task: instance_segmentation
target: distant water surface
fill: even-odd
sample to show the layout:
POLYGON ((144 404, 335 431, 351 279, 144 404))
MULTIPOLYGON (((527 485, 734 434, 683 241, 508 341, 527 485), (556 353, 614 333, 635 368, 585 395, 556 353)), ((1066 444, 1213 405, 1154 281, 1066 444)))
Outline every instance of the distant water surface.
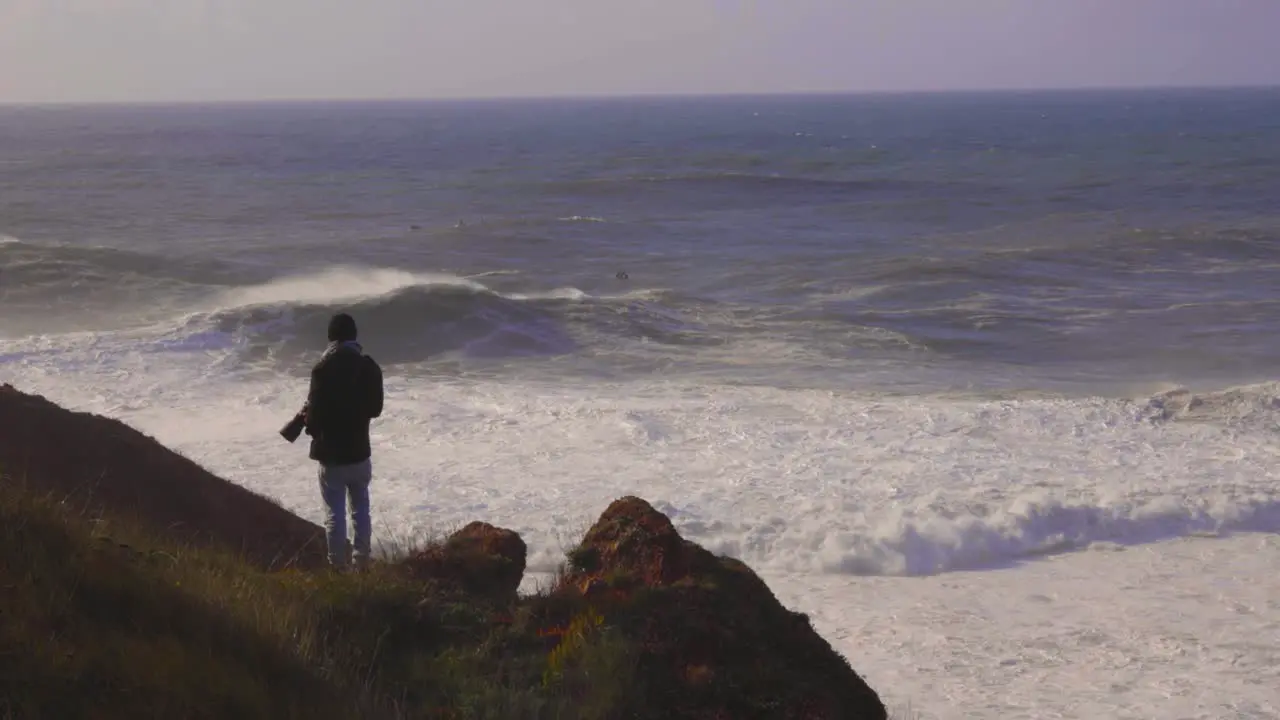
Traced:
POLYGON ((349 306, 369 328, 372 348, 409 371, 621 377, 657 372, 790 386, 858 386, 909 392, 940 390, 1114 392, 1161 383, 1223 386, 1271 378, 1280 359, 1280 92, 1262 90, 578 101, 133 107, 12 107, 0 109, 0 212, 3 333, 105 329, 181 318, 193 333, 238 333, 247 338, 245 360, 294 367, 329 312, 349 306))

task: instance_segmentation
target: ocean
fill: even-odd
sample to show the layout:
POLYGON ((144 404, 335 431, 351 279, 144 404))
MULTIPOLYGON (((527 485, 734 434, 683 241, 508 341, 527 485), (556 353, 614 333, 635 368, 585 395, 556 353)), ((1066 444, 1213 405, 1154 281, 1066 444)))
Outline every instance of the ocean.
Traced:
POLYGON ((527 590, 536 588, 613 498, 636 493, 670 515, 685 537, 752 564, 788 606, 803 612, 888 702, 925 718, 1280 718, 1280 205, 1280 90, 1143 91, 436 102, 0 107, 0 379, 69 407, 121 418, 215 471, 319 522, 321 501, 305 450, 275 434, 299 407, 331 313, 349 310, 386 375, 387 413, 374 425, 376 540, 446 532, 477 518, 519 531, 531 547, 527 590))

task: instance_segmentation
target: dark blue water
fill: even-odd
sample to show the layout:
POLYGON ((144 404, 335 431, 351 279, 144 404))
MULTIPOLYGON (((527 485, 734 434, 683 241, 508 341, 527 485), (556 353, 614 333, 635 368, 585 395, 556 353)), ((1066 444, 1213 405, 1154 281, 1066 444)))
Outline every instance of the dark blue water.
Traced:
POLYGON ((292 358, 294 335, 307 336, 337 307, 353 308, 372 331, 370 342, 392 363, 423 372, 566 373, 608 378, 650 373, 804 385, 860 383, 885 388, 1118 391, 1135 384, 1231 385, 1271 379, 1280 364, 1280 92, 1255 90, 580 101, 0 109, 0 233, 21 241, 0 245, 0 335, 111 329, 172 319, 250 338, 251 360, 292 358), (472 277, 470 289, 332 275, 335 297, 363 287, 361 298, 288 300, 204 312, 228 291, 339 266, 472 277))

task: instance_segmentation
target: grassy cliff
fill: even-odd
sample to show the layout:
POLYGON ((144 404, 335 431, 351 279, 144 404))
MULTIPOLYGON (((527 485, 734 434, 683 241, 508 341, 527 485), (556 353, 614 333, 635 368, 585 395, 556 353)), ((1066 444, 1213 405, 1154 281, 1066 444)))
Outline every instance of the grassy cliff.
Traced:
POLYGON ((93 517, 7 481, 0 496, 0 718, 281 718, 422 717, 531 718, 614 717, 614 709, 644 704, 631 694, 627 644, 601 633, 588 637, 577 652, 590 662, 565 663, 552 678, 547 660, 560 636, 549 616, 564 614, 564 600, 542 596, 513 603, 461 593, 442 583, 416 579, 388 565, 361 576, 291 570, 270 573, 223 551, 177 544, 135 523, 124 524, 93 517))
POLYGON ((886 715, 878 697, 800 615, 784 609, 748 567, 682 540, 667 519, 638 497, 616 501, 571 553, 556 587, 530 597, 514 592, 524 569, 524 545, 514 533, 478 523, 435 545, 418 548, 361 574, 336 574, 318 563, 319 528, 204 471, 116 421, 71 412, 9 388, 0 388, 0 705, 0 718, 842 718, 879 720, 886 715), (132 499, 158 487, 147 501, 132 499))

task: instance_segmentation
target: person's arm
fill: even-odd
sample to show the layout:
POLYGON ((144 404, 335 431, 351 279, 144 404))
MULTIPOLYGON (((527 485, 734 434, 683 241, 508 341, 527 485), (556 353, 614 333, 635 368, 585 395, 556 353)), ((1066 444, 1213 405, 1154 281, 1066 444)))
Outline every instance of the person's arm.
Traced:
POLYGON ((309 435, 316 435, 316 431, 325 426, 331 413, 332 399, 332 391, 330 387, 330 381, 323 362, 313 368, 307 402, 305 407, 306 417, 306 428, 309 435))
POLYGON ((370 419, 378 418, 382 414, 385 398, 382 371, 374 360, 368 359, 369 368, 373 375, 373 380, 376 397, 370 409, 370 419))

